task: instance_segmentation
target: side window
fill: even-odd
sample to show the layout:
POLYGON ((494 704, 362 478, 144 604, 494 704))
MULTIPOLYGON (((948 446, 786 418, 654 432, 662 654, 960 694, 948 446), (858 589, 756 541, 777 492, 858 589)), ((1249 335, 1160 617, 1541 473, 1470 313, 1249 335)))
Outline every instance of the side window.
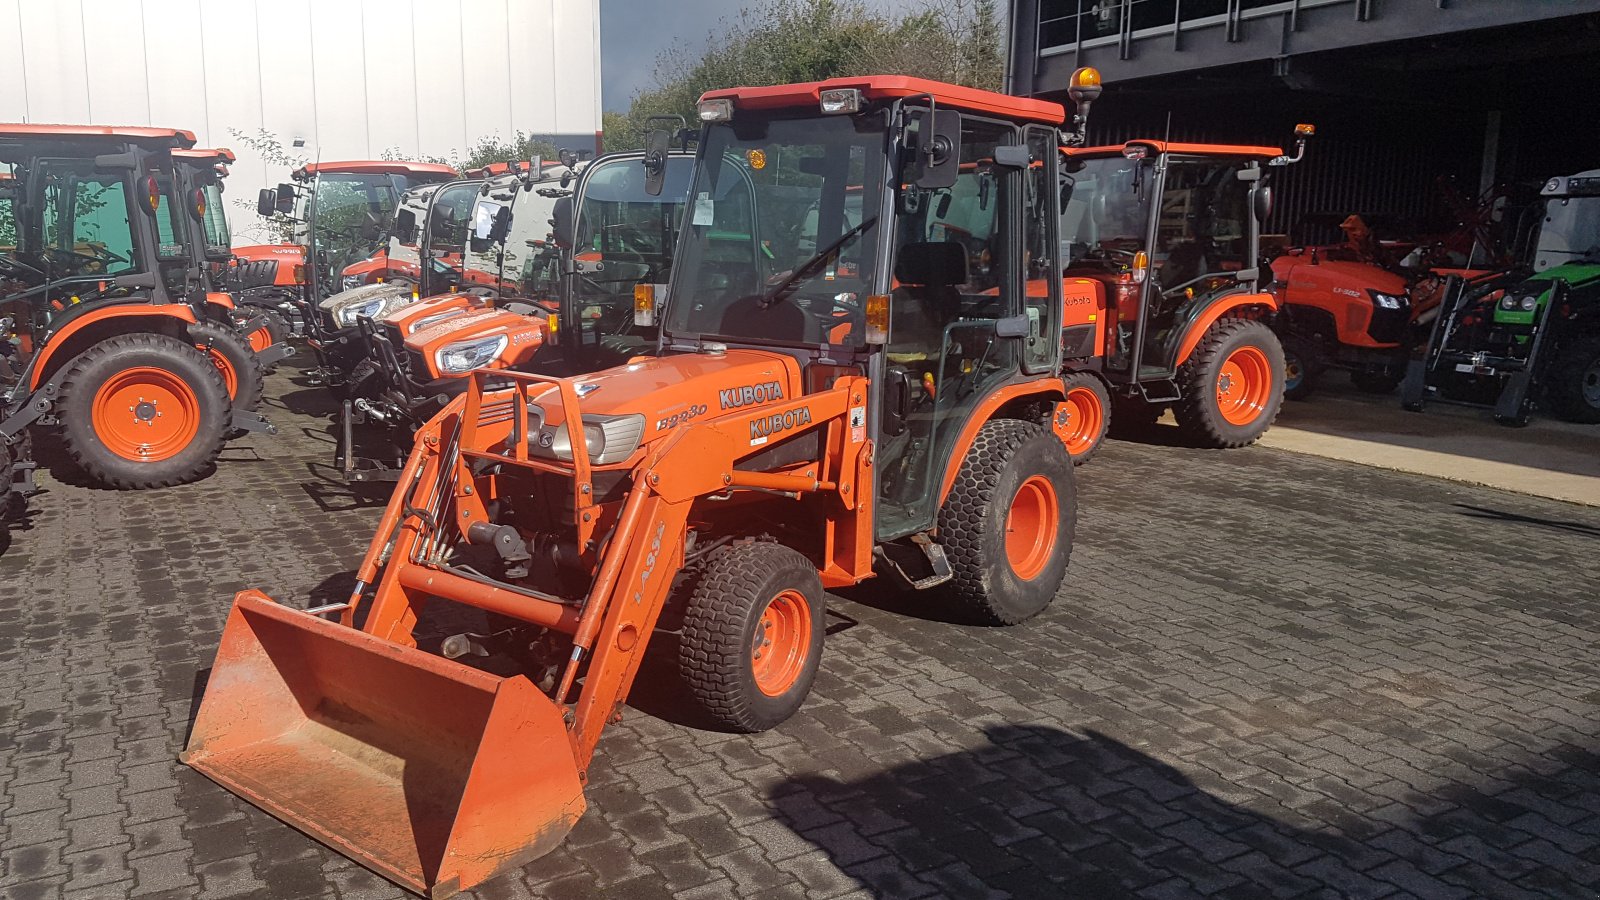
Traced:
POLYGON ((116 175, 100 173, 80 173, 74 170, 52 167, 46 177, 44 189, 44 250, 54 273, 69 277, 118 275, 137 271, 126 188, 123 179, 116 175))
POLYGON ((1244 267, 1249 232, 1247 184, 1235 176, 1241 165, 1235 162, 1172 159, 1161 199, 1157 241, 1153 261, 1161 287, 1169 290, 1207 276, 1220 276, 1244 267))
POLYGON ((158 255, 164 261, 184 258, 187 254, 184 242, 187 212, 185 208, 185 200, 179 196, 172 178, 163 176, 158 179, 162 194, 156 217, 158 236, 158 255))

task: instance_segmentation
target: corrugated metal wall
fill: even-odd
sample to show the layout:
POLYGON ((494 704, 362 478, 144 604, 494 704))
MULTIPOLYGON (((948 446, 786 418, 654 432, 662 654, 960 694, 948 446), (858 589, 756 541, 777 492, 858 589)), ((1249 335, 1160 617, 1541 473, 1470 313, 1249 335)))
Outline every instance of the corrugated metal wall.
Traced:
POLYGON ((1091 143, 1117 143, 1136 138, 1161 138, 1168 133, 1168 106, 1171 110, 1171 140, 1290 147, 1296 121, 1312 121, 1319 127, 1302 164, 1271 170, 1276 209, 1266 231, 1290 235, 1294 243, 1339 241, 1338 220, 1352 212, 1425 229, 1448 228, 1438 180, 1452 176, 1467 194, 1476 194, 1483 136, 1482 118, 1465 117, 1428 120, 1400 115, 1380 115, 1324 108, 1320 115, 1302 108, 1298 116, 1267 99, 1244 105, 1232 101, 1208 102, 1190 97, 1177 102, 1107 96, 1092 111, 1090 133, 1091 143))

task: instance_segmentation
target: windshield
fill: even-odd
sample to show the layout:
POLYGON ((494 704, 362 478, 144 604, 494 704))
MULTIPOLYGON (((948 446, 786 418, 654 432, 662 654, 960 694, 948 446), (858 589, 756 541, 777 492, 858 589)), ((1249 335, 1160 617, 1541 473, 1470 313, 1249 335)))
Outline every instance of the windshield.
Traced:
POLYGON ((637 156, 599 162, 586 176, 578 216, 576 241, 573 251, 577 276, 572 281, 572 300, 581 330, 580 340, 597 343, 603 337, 633 333, 633 287, 640 283, 661 284, 668 282, 674 248, 693 174, 693 159, 681 155, 668 157, 663 189, 653 197, 645 191, 646 170, 637 156))
POLYGON ((1129 263, 1133 253, 1144 246, 1148 222, 1149 170, 1144 172, 1140 191, 1135 192, 1136 163, 1118 155, 1085 159, 1073 157, 1068 164, 1067 184, 1070 192, 1062 208, 1059 232, 1060 254, 1064 267, 1091 260, 1129 263))
POLYGON ((799 119, 740 118, 707 129, 688 202, 680 264, 667 302, 666 327, 674 333, 786 342, 859 344, 865 334, 857 321, 875 273, 887 130, 876 116, 818 116, 799 119))
POLYGON ((1538 271, 1593 257, 1600 244, 1600 197, 1548 197, 1545 206, 1545 217, 1540 231, 1534 267, 1538 271))
POLYGON ((387 243, 387 233, 393 221, 403 183, 387 175, 341 174, 321 174, 316 180, 313 197, 316 246, 322 277, 328 278, 353 263, 367 258, 387 243))

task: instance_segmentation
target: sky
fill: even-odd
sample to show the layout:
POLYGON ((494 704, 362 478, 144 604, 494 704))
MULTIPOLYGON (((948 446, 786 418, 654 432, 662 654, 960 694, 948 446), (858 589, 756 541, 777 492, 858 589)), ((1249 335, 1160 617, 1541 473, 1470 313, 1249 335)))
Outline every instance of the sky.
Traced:
POLYGON ((658 54, 678 42, 687 42, 693 50, 702 48, 709 33, 721 19, 734 17, 745 4, 736 0, 600 0, 602 59, 602 105, 606 111, 625 111, 636 91, 654 86, 652 75, 658 54))
MULTIPOLYGON (((625 111, 636 92, 655 86, 653 72, 659 52, 677 44, 685 44, 694 52, 702 49, 710 32, 716 30, 720 20, 734 18, 748 3, 737 0, 600 0, 602 59, 602 106, 605 111, 625 111)), ((906 6, 915 0, 868 0, 868 6, 888 10, 906 6)))

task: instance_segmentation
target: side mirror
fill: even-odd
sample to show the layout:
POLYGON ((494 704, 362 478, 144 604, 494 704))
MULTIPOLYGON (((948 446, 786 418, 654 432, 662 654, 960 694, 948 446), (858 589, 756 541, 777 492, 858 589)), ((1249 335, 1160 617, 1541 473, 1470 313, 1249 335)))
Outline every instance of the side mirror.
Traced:
POLYGON ((667 157, 671 144, 671 136, 669 131, 658 129, 650 131, 646 138, 643 162, 646 173, 645 191, 650 196, 659 196, 663 190, 667 165, 667 157))
POLYGON ((563 166, 569 169, 573 168, 579 161, 577 153, 569 149, 561 149, 558 153, 558 159, 563 166))
POLYGON ((272 217, 277 212, 277 199, 276 190, 269 188, 264 188, 259 191, 257 210, 259 216, 266 217, 272 217))
POLYGON ((395 236, 403 245, 414 245, 418 242, 416 214, 410 209, 403 208, 397 211, 395 227, 395 236))
POLYGON ((558 246, 569 248, 575 244, 573 202, 571 196, 564 196, 557 199, 552 209, 552 219, 555 241, 558 246))
POLYGON ((499 206, 496 211, 489 235, 490 240, 497 243, 504 242, 510 231, 513 215, 511 208, 504 206, 499 206))
POLYGON ((1272 187, 1265 185, 1260 185, 1252 192, 1251 201, 1253 214, 1258 222, 1264 223, 1271 217, 1274 201, 1272 187))
POLYGON ((295 185, 280 183, 275 190, 275 211, 286 215, 292 215, 297 195, 295 185))
POLYGON ((1004 145, 995 147, 993 157, 996 165, 1012 168, 1027 168, 1031 160, 1027 147, 1018 145, 1004 145))
POLYGON ((935 110, 930 117, 925 111, 917 118, 913 141, 910 145, 915 155, 906 180, 920 188, 929 189, 948 188, 955 184, 959 171, 960 113, 954 110, 935 110))

